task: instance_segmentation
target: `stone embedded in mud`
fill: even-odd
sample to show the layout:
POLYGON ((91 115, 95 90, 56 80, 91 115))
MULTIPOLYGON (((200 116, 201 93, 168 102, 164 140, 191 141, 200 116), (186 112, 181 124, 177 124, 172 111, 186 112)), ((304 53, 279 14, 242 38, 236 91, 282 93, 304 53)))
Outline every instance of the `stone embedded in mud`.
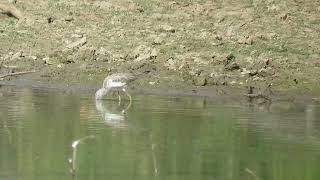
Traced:
POLYGON ((157 83, 153 81, 151 81, 150 80, 149 85, 155 85, 157 83))
POLYGON ((106 49, 102 47, 98 49, 95 54, 96 54, 96 58, 94 58, 98 61, 102 61, 106 62, 114 59, 112 53, 113 52, 111 52, 106 49))
POLYGON ((251 45, 253 44, 253 37, 251 36, 242 36, 244 37, 240 37, 237 42, 240 44, 244 44, 251 45))
POLYGON ((136 49, 135 49, 131 55, 130 54, 128 55, 130 59, 134 59, 134 61, 138 62, 142 61, 149 60, 153 59, 157 57, 158 52, 155 48, 147 47, 143 45, 138 46, 136 49))
POLYGON ((272 74, 271 69, 272 68, 267 67, 269 68, 262 68, 257 71, 257 74, 262 77, 266 77, 271 75, 272 74))
POLYGON ((21 51, 18 52, 12 55, 11 60, 16 60, 22 57, 23 57, 23 52, 21 51))
POLYGON ((12 4, 16 4, 17 0, 8 0, 8 2, 12 4))
POLYGON ((175 33, 176 29, 173 27, 169 25, 165 24, 166 25, 163 25, 160 27, 160 31, 170 32, 171 33, 175 33))
POLYGON ((209 65, 210 63, 211 62, 200 57, 195 57, 194 60, 194 62, 198 64, 209 65))
POLYGON ((229 83, 232 85, 236 84, 238 82, 234 80, 233 80, 229 83))
POLYGON ((226 61, 225 64, 227 64, 231 62, 234 62, 235 60, 235 56, 231 53, 225 56, 227 57, 225 57, 226 61))
POLYGON ((164 41, 163 37, 159 36, 155 38, 153 42, 154 45, 161 45, 163 42, 164 41))
POLYGON ((92 47, 88 48, 80 48, 79 51, 77 51, 75 60, 78 61, 91 61, 95 60, 97 55, 96 54, 96 49, 92 47))
POLYGON ((207 78, 204 76, 197 76, 193 78, 193 84, 197 86, 203 86, 207 85, 207 78))
POLYGON ((219 84, 217 80, 214 78, 207 78, 207 85, 218 85, 219 84))
POLYGON ((312 98, 312 101, 319 104, 320 102, 320 97, 316 97, 312 98))
POLYGON ((27 56, 28 59, 29 57, 29 59, 34 61, 37 60, 37 56, 34 56, 30 55, 32 56, 27 56))
POLYGON ((225 70, 231 71, 240 69, 240 65, 239 64, 235 62, 230 62, 232 63, 227 63, 229 64, 225 65, 225 70))
POLYGON ((48 17, 47 19, 47 23, 49 23, 49 24, 54 22, 56 19, 53 17, 48 17))
POLYGON ((169 58, 164 64, 164 66, 168 68, 170 70, 176 70, 176 62, 173 58, 169 58))
POLYGON ((46 57, 41 60, 43 60, 45 64, 49 65, 58 64, 57 62, 51 60, 50 57, 46 57))
POLYGON ((157 57, 158 53, 158 51, 157 50, 153 48, 151 52, 151 57, 155 57, 153 58, 157 57))
POLYGON ((66 66, 63 64, 59 64, 58 63, 57 68, 64 68, 66 66))
POLYGON ((74 38, 83 38, 83 34, 72 34, 71 37, 74 38))
POLYGON ((68 16, 64 18, 65 21, 70 22, 74 20, 75 19, 71 16, 68 16))
POLYGON ((284 13, 282 14, 278 17, 282 20, 286 20, 288 17, 288 13, 284 13))
POLYGON ((74 60, 75 58, 72 50, 65 51, 61 51, 59 50, 57 51, 56 51, 49 55, 48 60, 47 58, 47 62, 45 59, 45 63, 49 65, 54 64, 58 64, 60 63, 67 64, 76 62, 74 60))
POLYGON ((66 46, 66 48, 71 49, 76 49, 86 44, 87 42, 87 41, 86 37, 84 37, 79 40, 75 42, 71 43, 66 46))
POLYGON ((193 76, 197 76, 202 75, 200 74, 204 71, 201 69, 192 68, 189 72, 190 75, 193 76))

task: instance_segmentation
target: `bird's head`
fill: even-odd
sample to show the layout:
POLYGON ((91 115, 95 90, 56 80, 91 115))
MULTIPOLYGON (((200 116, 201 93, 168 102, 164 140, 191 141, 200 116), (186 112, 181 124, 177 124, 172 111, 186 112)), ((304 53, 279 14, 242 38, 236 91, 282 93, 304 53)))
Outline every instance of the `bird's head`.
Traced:
POLYGON ((107 94, 109 90, 105 88, 102 88, 98 90, 95 94, 95 99, 98 99, 96 100, 101 99, 102 99, 104 95, 106 95, 107 94))

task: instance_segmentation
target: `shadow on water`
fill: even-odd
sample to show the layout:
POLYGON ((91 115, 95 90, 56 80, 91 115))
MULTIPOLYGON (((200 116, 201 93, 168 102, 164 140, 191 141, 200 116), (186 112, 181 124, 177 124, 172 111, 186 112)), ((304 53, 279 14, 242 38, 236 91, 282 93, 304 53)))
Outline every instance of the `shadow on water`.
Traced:
POLYGON ((96 102, 90 95, 68 94, 38 89, 26 89, 0 88, 0 151, 0 179, 114 179, 185 179, 284 179, 319 179, 318 165, 320 161, 320 106, 316 104, 303 105, 283 101, 273 102, 266 108, 252 104, 228 103, 219 103, 196 98, 184 98, 143 96, 135 96, 131 107, 123 114, 122 110, 126 108, 126 104, 119 106, 118 101, 104 101, 96 102))

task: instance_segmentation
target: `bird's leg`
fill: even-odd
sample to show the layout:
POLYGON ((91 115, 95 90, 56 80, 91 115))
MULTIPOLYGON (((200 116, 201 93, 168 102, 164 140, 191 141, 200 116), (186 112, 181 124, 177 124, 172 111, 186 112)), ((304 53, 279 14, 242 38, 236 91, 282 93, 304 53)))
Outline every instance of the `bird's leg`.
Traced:
POLYGON ((121 92, 117 91, 118 95, 118 101, 119 99, 118 103, 119 107, 121 104, 121 98, 120 93, 121 92))
POLYGON ((129 109, 131 107, 132 101, 131 95, 124 89, 126 88, 121 89, 124 91, 122 92, 125 92, 127 96, 128 96, 130 101, 129 102, 129 106, 128 104, 127 108, 122 111, 123 113, 129 109))

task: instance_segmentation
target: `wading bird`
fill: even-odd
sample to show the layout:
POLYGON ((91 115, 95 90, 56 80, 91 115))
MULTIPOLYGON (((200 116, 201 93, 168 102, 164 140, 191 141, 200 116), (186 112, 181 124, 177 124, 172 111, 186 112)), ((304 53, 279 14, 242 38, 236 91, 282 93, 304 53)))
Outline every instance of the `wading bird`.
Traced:
POLYGON ((129 83, 136 78, 135 77, 133 74, 127 73, 117 73, 107 76, 103 82, 103 84, 102 88, 97 91, 95 95, 95 99, 97 100, 101 99, 111 91, 116 91, 118 92, 119 104, 121 103, 121 100, 120 91, 124 91, 129 98, 130 102, 127 109, 131 106, 131 103, 132 99, 130 94, 125 89, 128 83, 129 83))

